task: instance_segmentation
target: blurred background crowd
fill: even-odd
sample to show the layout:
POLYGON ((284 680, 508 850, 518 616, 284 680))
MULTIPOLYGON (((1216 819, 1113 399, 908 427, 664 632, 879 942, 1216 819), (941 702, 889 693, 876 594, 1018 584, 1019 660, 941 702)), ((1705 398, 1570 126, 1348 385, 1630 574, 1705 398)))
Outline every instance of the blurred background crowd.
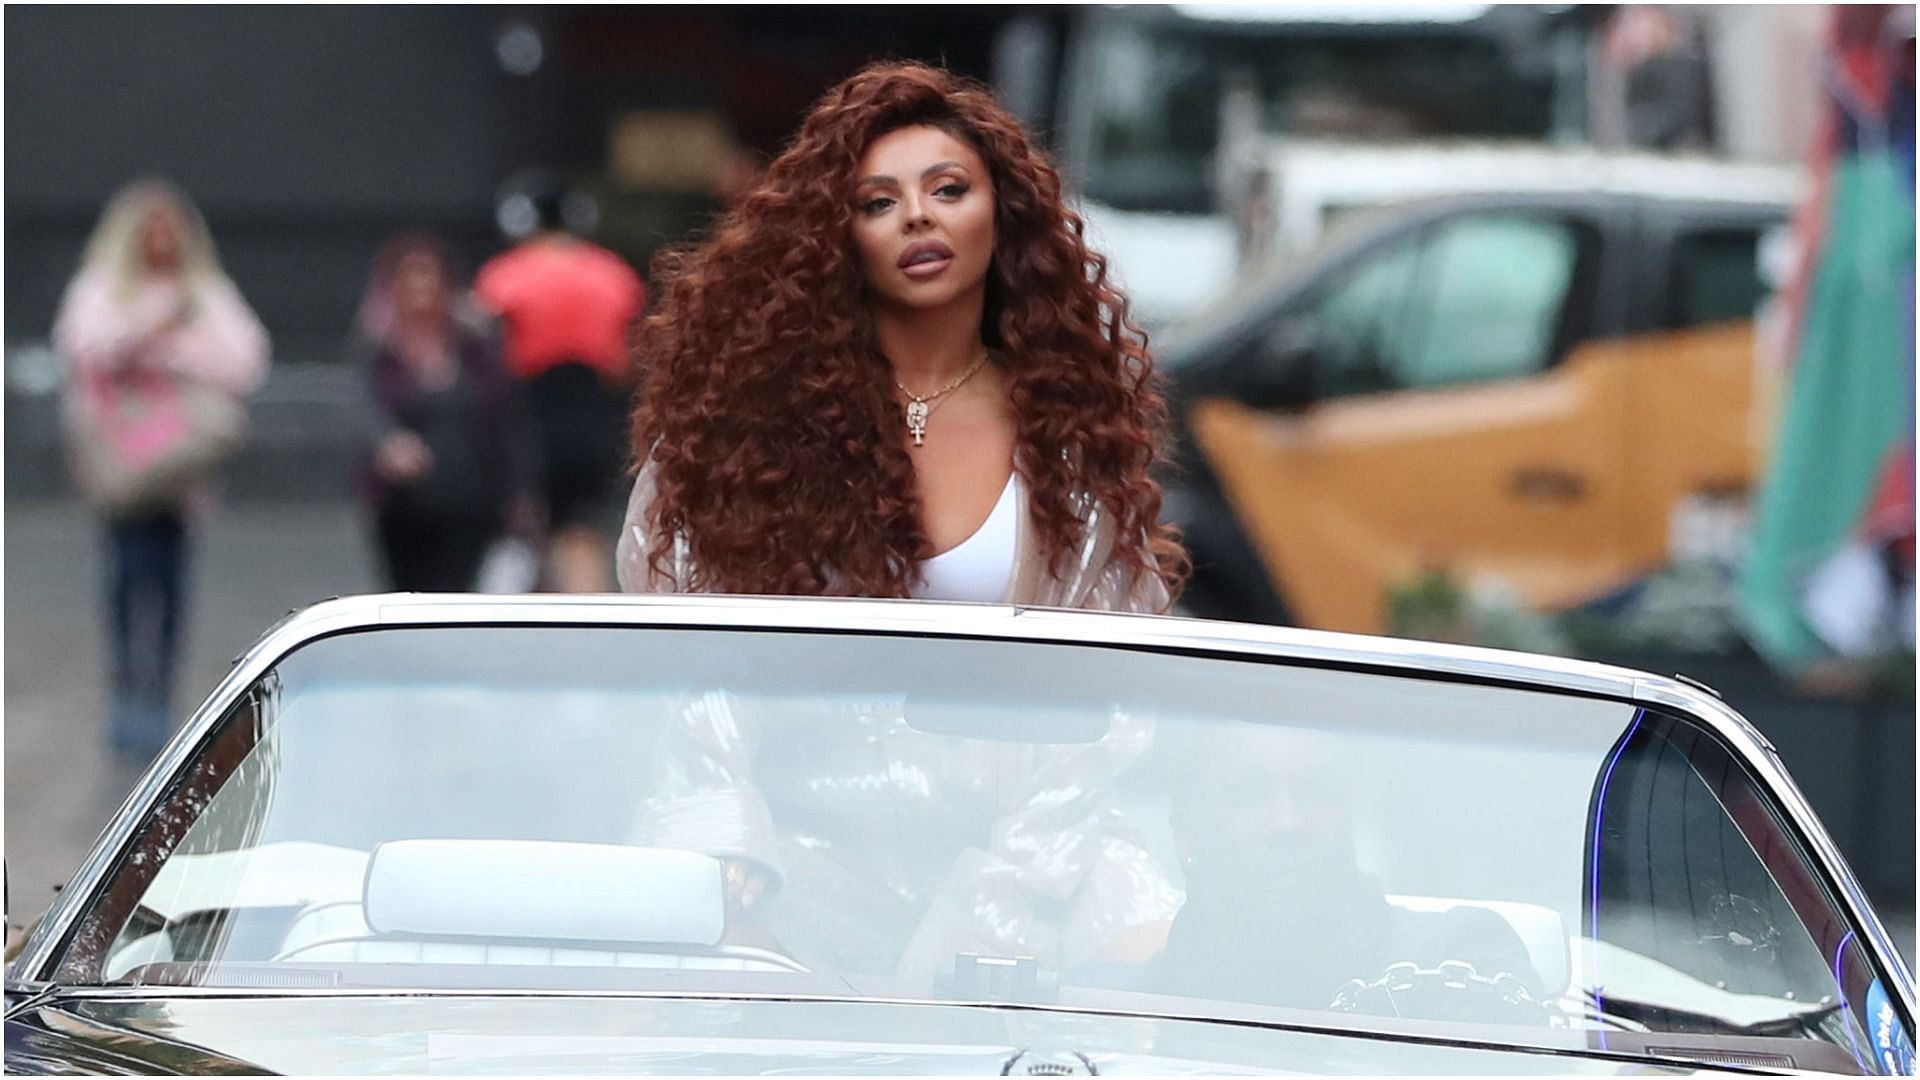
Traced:
POLYGON ((5 17, 6 841, 20 908, 70 871, 139 767, 242 647, 289 609, 332 595, 381 589, 604 590, 620 511, 630 328, 646 307, 652 254, 693 237, 749 185, 821 91, 874 57, 924 58, 989 82, 1053 155, 1167 377, 1179 434, 1167 505, 1196 555, 1188 614, 1524 648, 1688 674, 1714 686, 1772 738, 1866 883, 1911 937, 1914 884, 1914 14, 1911 5, 1191 5, 721 8, 10 8, 5 17), (115 414, 194 430, 190 449, 221 467, 133 483, 97 435, 115 414), (176 355, 218 393, 125 389, 106 375, 147 354, 176 355))

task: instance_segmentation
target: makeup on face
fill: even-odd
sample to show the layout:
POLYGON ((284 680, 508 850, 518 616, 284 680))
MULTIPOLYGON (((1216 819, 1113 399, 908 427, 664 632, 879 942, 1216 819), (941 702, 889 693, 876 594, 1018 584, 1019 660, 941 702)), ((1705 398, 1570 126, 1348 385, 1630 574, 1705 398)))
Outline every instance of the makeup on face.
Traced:
POLYGON ((994 245, 993 197, 984 162, 965 142, 937 127, 918 125, 893 131, 875 140, 861 160, 855 192, 854 233, 866 280, 880 301, 907 307, 937 307, 982 286, 994 245))

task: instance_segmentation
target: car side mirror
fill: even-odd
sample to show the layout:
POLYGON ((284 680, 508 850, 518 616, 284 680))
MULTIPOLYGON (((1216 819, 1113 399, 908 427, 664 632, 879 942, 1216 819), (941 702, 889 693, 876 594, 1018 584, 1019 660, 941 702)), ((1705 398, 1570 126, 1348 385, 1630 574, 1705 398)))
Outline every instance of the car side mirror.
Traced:
POLYGON ((1317 364, 1317 333, 1311 321, 1296 317, 1284 319, 1274 325, 1253 350, 1250 378, 1247 385, 1247 404, 1262 409, 1302 409, 1312 404, 1315 397, 1315 371, 1317 364))

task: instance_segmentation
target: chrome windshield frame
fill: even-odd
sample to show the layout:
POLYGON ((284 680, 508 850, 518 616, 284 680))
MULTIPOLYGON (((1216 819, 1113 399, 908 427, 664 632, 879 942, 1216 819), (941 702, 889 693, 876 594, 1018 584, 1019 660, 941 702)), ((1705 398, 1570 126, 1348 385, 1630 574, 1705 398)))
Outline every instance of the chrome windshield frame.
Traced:
POLYGON ((1888 990, 1911 1030, 1917 1017, 1911 971, 1841 854, 1768 741, 1748 721, 1713 695, 1679 680, 1585 661, 1447 644, 1185 618, 934 601, 712 596, 525 596, 372 594, 328 600, 289 615, 237 658, 229 672, 154 760, 38 925, 8 972, 8 987, 18 992, 47 986, 60 948, 172 778, 221 719, 257 682, 292 652, 328 636, 383 628, 441 626, 590 626, 872 633, 1116 647, 1177 654, 1221 656, 1565 693, 1654 706, 1683 714, 1714 733, 1741 759, 1780 805, 1891 983, 1888 990))

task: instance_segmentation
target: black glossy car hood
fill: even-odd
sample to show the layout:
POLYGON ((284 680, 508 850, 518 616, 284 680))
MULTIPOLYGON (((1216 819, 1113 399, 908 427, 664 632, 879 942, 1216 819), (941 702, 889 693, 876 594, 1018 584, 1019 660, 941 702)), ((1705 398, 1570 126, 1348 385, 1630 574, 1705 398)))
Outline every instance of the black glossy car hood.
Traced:
POLYGON ((1649 1067, 1619 1061, 1421 1044, 1200 1022, 967 1006, 866 1002, 688 1000, 671 997, 397 996, 65 999, 25 1010, 6 1022, 6 1071, 14 1072, 427 1074, 516 1073, 928 1074, 997 1075, 1022 1051, 1048 1064, 1087 1059, 1102 1075, 1208 1073, 1645 1073, 1649 1067))

